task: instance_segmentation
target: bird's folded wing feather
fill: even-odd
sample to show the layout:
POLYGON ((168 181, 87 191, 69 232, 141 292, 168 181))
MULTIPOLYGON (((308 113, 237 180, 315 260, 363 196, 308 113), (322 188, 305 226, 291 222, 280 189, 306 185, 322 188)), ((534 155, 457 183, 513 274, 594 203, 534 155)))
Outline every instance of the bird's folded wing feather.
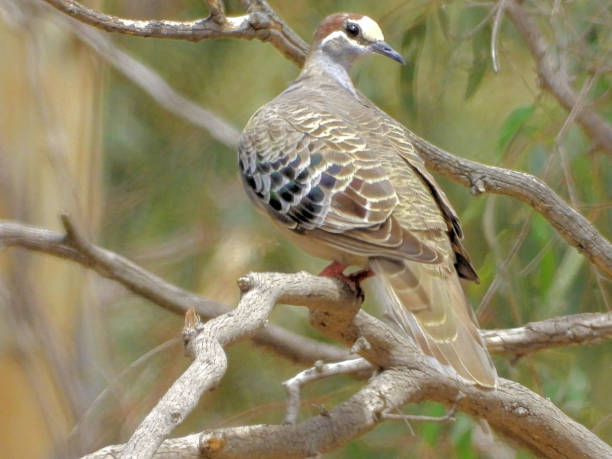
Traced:
POLYGON ((386 256, 396 259, 407 259, 428 263, 437 263, 440 257, 436 251, 418 239, 392 216, 399 201, 393 185, 380 159, 359 134, 359 129, 336 115, 323 111, 316 112, 298 106, 289 110, 284 106, 281 114, 275 105, 268 105, 254 115, 243 132, 239 149, 239 163, 243 178, 253 200, 293 231, 308 232, 309 236, 324 243, 361 256, 386 256))

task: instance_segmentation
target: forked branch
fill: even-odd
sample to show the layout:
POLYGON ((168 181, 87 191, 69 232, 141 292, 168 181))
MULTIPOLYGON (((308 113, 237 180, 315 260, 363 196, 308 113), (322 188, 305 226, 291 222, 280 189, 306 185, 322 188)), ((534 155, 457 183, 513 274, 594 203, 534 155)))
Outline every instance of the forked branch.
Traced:
POLYGON ((80 21, 101 29, 135 36, 196 41, 224 38, 255 39, 269 42, 288 58, 301 66, 309 46, 279 18, 263 0, 249 0, 248 14, 234 17, 226 17, 222 0, 207 0, 211 14, 206 18, 190 21, 152 20, 132 20, 106 14, 87 7, 74 0, 43 0, 66 14, 80 21))
POLYGON ((322 332, 351 346, 359 341, 369 344, 358 346, 360 355, 382 371, 355 395, 335 408, 296 425, 257 425, 211 430, 181 439, 181 454, 195 453, 217 458, 256 457, 308 457, 327 452, 372 429, 392 412, 407 403, 434 400, 485 419, 494 427, 537 454, 546 457, 610 457, 612 449, 586 428, 572 420, 550 402, 517 383, 500 378, 497 390, 485 391, 446 374, 435 360, 420 353, 409 338, 360 310, 360 302, 345 284, 335 279, 317 277, 306 273, 290 274, 259 273, 247 275, 238 282, 243 294, 236 309, 201 326, 190 317, 187 322, 192 333, 187 345, 195 357, 194 362, 177 381, 136 431, 128 444, 108 447, 95 453, 89 457, 101 457, 105 454, 128 456, 134 451, 147 458, 160 447, 164 454, 177 453, 169 450, 178 440, 161 443, 178 422, 186 417, 196 403, 202 390, 213 387, 225 370, 224 347, 255 332, 264 322, 276 303, 307 306, 310 310, 312 324, 322 332), (182 387, 186 384, 189 390, 178 397, 178 383, 182 387), (198 371, 205 366, 207 371, 198 371))

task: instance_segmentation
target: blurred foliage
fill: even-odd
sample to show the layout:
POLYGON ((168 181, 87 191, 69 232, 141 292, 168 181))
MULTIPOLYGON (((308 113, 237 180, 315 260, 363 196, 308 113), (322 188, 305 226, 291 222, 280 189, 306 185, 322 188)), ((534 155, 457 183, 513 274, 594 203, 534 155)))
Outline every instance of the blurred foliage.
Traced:
MULTIPOLYGON (((496 75, 490 66, 491 22, 485 22, 492 4, 459 1, 337 0, 323 2, 300 0, 269 3, 307 40, 321 18, 338 10, 361 12, 379 20, 388 42, 401 50, 409 63, 403 68, 376 56, 359 64, 353 74, 356 85, 385 110, 421 136, 462 157, 537 174, 581 211, 610 239, 612 225, 612 166, 610 156, 594 151, 587 135, 573 123, 560 140, 555 139, 569 115, 552 96, 538 86, 532 57, 507 17, 501 24, 497 45, 501 69, 496 75)), ((172 282, 223 303, 234 304, 239 296, 234 279, 250 270, 319 271, 326 262, 301 253, 272 230, 268 218, 257 214, 242 191, 237 175, 235 152, 209 138, 208 133, 169 113, 123 76, 106 68, 103 92, 103 215, 98 243, 129 257, 172 282)), ((482 328, 508 328, 558 315, 606 310, 612 300, 609 281, 599 277, 589 262, 561 239, 547 221, 513 198, 486 195, 474 198, 466 188, 439 178, 463 221, 466 243, 483 282, 466 286, 466 294, 477 309, 482 328), (493 280, 500 276, 500 285, 485 304, 480 304, 493 280), (518 240, 521 246, 508 258, 518 240)), ((240 128, 255 110, 283 90, 300 71, 270 45, 256 41, 223 40, 195 43, 114 35, 116 45, 156 70, 177 90, 240 128)), ((593 347, 552 349, 518 359, 507 356, 494 358, 501 376, 516 380, 542 394, 607 441, 612 442, 612 403, 608 385, 612 370, 612 342, 593 347)), ((202 404, 174 434, 179 435, 209 427, 282 422, 285 395, 281 383, 302 368, 246 342, 229 349, 229 369, 219 389, 203 397, 202 404)), ((574 78, 577 89, 595 72, 596 76, 587 103, 612 123, 610 56, 612 49, 612 13, 604 1, 561 3, 561 11, 551 16, 555 1, 527 5, 574 78)), ((101 399, 77 428, 84 430, 96 428, 85 448, 92 449, 125 439, 188 362, 176 344, 120 376, 119 390, 101 399)), ((414 437, 405 424, 387 422, 328 456, 336 458, 481 457, 473 441, 476 422, 462 414, 454 424, 413 423, 414 437)), ((108 296, 98 326, 105 338, 112 378, 149 350, 179 334, 182 319, 125 292, 108 296)), ((120 16, 189 19, 207 14, 202 1, 108 1, 103 10, 120 16)), ((314 403, 331 408, 359 389, 363 383, 339 376, 306 387, 303 396, 302 419, 317 413, 314 403)), ((271 320, 303 335, 325 339, 309 327, 304 310, 279 306, 271 320)), ((441 405, 425 403, 404 408, 413 414, 442 415, 441 405)), ((238 1, 227 1, 228 14, 243 14, 238 1)))

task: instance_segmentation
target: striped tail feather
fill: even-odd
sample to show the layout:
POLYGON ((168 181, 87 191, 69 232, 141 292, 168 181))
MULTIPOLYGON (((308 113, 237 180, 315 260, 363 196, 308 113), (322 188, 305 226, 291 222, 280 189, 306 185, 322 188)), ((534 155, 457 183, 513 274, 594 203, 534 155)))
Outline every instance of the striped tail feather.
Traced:
POLYGON ((496 370, 479 333, 475 317, 466 299, 453 265, 443 263, 434 265, 408 261, 400 262, 383 258, 371 258, 369 265, 375 274, 374 281, 384 304, 385 312, 408 334, 412 337, 423 352, 436 358, 440 363, 450 366, 463 378, 485 388, 494 388, 496 384, 496 370))

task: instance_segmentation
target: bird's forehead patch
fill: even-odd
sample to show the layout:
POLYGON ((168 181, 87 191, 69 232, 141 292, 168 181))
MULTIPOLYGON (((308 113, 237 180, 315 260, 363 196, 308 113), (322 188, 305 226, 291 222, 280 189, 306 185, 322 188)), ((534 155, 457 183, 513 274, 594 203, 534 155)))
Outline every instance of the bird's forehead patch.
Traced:
POLYGON ((384 41, 384 37, 382 31, 379 26, 375 21, 365 15, 360 18, 351 20, 359 25, 362 31, 362 35, 366 40, 371 41, 384 41))

